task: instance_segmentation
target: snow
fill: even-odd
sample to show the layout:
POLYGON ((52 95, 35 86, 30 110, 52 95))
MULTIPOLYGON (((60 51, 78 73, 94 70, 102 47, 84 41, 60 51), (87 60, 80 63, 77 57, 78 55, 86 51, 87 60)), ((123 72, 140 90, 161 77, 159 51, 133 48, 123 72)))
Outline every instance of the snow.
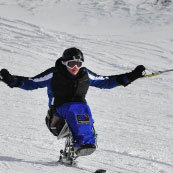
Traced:
MULTIPOLYGON (((59 151, 64 145, 64 140, 57 140, 48 130, 44 121, 48 107, 47 105, 48 101, 45 88, 33 91, 25 91, 17 88, 12 89, 0 82, 0 108, 1 112, 0 119, 0 173, 46 173, 59 172, 64 173, 68 172, 75 173, 93 172, 97 169, 106 169, 110 173, 173 173, 173 109, 172 105, 173 101, 173 73, 169 72, 156 77, 139 79, 127 87, 120 87, 109 90, 101 90, 91 87, 87 95, 87 99, 92 111, 95 122, 95 127, 98 134, 98 148, 96 152, 90 156, 78 158, 80 168, 74 168, 62 166, 56 164, 59 155, 59 151)), ((27 76, 33 76, 54 65, 57 58, 61 56, 63 50, 69 47, 75 46, 79 48, 83 51, 85 58, 85 65, 90 69, 98 74, 107 75, 119 74, 131 71, 139 64, 145 65, 148 73, 155 72, 159 70, 173 69, 173 4, 163 5, 161 3, 155 4, 155 0, 99 0, 50 0, 0 0, 0 68, 6 68, 13 74, 27 76)))

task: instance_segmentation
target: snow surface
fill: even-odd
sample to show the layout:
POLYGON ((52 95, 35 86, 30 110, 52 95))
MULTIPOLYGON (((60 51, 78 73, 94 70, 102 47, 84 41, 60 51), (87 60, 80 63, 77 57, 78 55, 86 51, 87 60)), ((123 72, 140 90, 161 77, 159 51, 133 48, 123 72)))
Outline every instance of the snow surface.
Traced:
MULTIPOLYGON (((83 173, 92 172, 100 168, 107 169, 107 173, 173 173, 173 167, 173 73, 169 72, 159 76, 147 79, 145 78, 137 80, 126 88, 122 87, 115 88, 111 90, 102 90, 94 88, 90 88, 87 97, 88 103, 91 107, 95 123, 95 127, 98 134, 98 149, 93 155, 86 157, 82 157, 78 159, 79 168, 74 168, 62 166, 56 164, 59 155, 59 151, 64 145, 64 140, 57 140, 48 130, 44 121, 48 108, 47 101, 46 89, 41 89, 33 91, 25 91, 17 88, 11 89, 2 83, 0 83, 1 90, 0 93, 0 173, 65 173, 69 172, 74 173, 83 173)), ((57 58, 61 56, 63 50, 69 47, 75 46, 79 48, 83 51, 85 58, 85 65, 94 72, 104 75, 110 75, 124 73, 130 71, 140 64, 145 65, 148 73, 154 72, 160 70, 173 69, 173 3, 163 5, 153 0, 61 0, 0 0, 0 68, 6 68, 13 74, 27 76, 33 76, 54 65, 57 58)))

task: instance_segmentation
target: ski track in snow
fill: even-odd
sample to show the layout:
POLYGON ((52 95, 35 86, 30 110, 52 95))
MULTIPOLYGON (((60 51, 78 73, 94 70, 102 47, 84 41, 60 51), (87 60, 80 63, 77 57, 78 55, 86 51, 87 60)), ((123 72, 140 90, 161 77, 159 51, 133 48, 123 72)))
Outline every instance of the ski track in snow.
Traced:
MULTIPOLYGON (((100 168, 106 169, 111 173, 172 173, 173 169, 172 147, 173 141, 173 123, 172 104, 173 98, 172 91, 173 75, 170 73, 155 78, 139 80, 127 88, 120 87, 112 90, 100 91, 91 87, 87 97, 92 110, 95 121, 95 125, 98 135, 98 150, 92 155, 88 157, 79 158, 79 168, 73 168, 55 164, 60 150, 64 144, 63 140, 58 141, 47 131, 44 121, 47 109, 47 101, 46 90, 42 89, 31 92, 27 92, 19 89, 10 89, 0 82, 1 90, 1 98, 0 102, 1 110, 0 135, 1 139, 0 145, 1 149, 0 154, 0 173, 7 173, 43 173, 62 172, 60 173, 73 172, 81 172, 85 173, 94 171, 100 168)), ((7 19, 0 17, 0 68, 7 68, 13 74, 28 76, 33 76, 54 65, 56 58, 60 57, 63 50, 72 46, 76 46, 82 49, 86 58, 86 66, 99 74, 107 75, 123 73, 132 70, 137 64, 143 64, 148 68, 149 72, 154 71, 172 68, 173 60, 173 40, 159 40, 152 41, 142 40, 138 41, 118 35, 99 36, 83 35, 73 35, 61 32, 50 31, 38 26, 23 21, 7 19)), ((87 1, 81 2, 85 5, 87 1)), ((101 4, 101 0, 97 5, 101 4)))
POLYGON ((132 1, 126 0, 106 0, 108 1, 102 0, 98 1, 92 0, 82 0, 84 1, 76 0, 50 0, 52 1, 46 0, 11 0, 5 1, 7 0, 1 0, 0 3, 1 6, 18 6, 25 10, 29 12, 34 16, 38 11, 44 9, 46 5, 47 6, 51 8, 51 7, 55 6, 59 6, 63 7, 63 5, 70 4, 76 6, 78 11, 81 16, 86 16, 80 21, 86 23, 90 20, 91 23, 95 21, 93 18, 98 17, 96 18, 101 19, 107 17, 111 17, 116 15, 123 19, 125 18, 123 17, 131 16, 131 18, 133 22, 131 23, 135 24, 137 20, 140 24, 145 23, 152 23, 150 24, 156 23, 160 25, 164 25, 170 23, 172 23, 173 19, 173 15, 170 13, 173 9, 173 7, 171 3, 167 3, 164 7, 160 2, 156 4, 156 0, 137 0, 139 1, 133 0, 132 1))

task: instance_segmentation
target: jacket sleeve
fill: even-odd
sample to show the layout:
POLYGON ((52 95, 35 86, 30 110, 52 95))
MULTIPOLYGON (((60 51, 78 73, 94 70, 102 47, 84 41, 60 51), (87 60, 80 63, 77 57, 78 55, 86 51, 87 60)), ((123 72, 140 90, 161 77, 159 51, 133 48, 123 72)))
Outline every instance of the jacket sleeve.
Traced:
POLYGON ((40 74, 33 77, 29 77, 15 76, 15 83, 16 83, 15 85, 20 88, 26 90, 33 90, 35 89, 47 87, 50 83, 53 76, 53 72, 56 70, 53 68, 51 68, 45 71, 40 74))
POLYGON ((132 82, 128 78, 128 73, 117 75, 108 76, 104 76, 98 75, 87 69, 88 71, 89 80, 89 84, 90 86, 94 86, 102 89, 109 89, 119 86, 126 86, 132 82))

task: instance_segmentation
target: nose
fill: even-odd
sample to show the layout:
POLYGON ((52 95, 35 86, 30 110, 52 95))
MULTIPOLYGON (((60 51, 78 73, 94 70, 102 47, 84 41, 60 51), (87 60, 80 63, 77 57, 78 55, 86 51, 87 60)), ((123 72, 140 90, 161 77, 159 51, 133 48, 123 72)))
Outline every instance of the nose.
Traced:
POLYGON ((79 69, 76 64, 73 68, 73 70, 78 70, 79 69))

